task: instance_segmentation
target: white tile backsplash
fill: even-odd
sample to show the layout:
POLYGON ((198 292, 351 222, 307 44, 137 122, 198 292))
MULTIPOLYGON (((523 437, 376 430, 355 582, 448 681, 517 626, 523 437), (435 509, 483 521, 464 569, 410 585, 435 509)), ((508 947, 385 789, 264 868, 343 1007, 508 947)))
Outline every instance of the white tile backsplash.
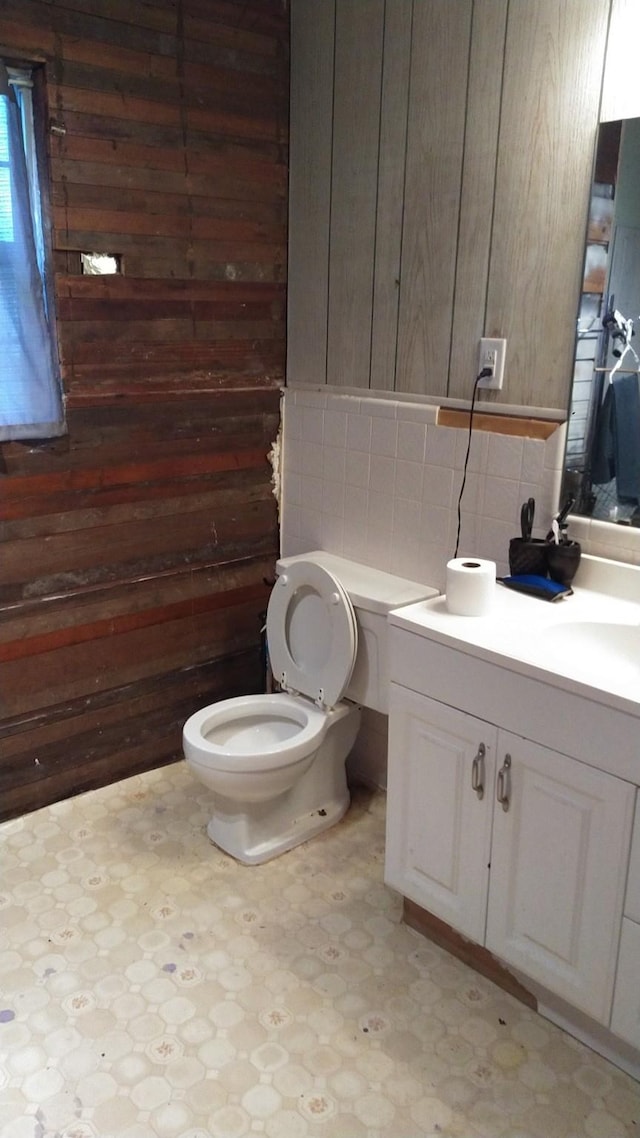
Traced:
POLYGON ((440 427, 430 423, 427 428, 427 436, 425 457, 427 462, 431 464, 445 466, 451 468, 455 468, 456 445, 457 437, 461 432, 448 427, 440 427))
POLYGON ((322 484, 323 489, 322 500, 322 509, 324 513, 340 517, 344 517, 345 490, 345 486, 344 482, 336 481, 324 481, 322 484))
POLYGON ((452 469, 427 464, 424 468, 423 479, 423 492, 422 497, 424 502, 449 508, 451 504, 453 489, 453 481, 454 473, 452 469))
POLYGON ((519 482, 504 478, 495 477, 488 475, 485 479, 481 511, 485 517, 493 519, 504 519, 519 518, 520 503, 519 498, 519 482))
POLYGON ((347 437, 347 413, 328 409, 324 414, 324 442, 330 446, 338 448, 345 448, 347 437))
POLYGON ((423 489, 424 468, 422 462, 409 461, 399 458, 396 463, 395 480, 395 493, 397 497, 412 499, 419 503, 422 499, 423 489))
POLYGON ((456 436, 455 467, 462 470, 465 465, 467 451, 469 449, 468 470, 478 472, 484 472, 487 468, 488 445, 490 436, 486 433, 475 430, 472 431, 471 442, 469 447, 469 431, 467 428, 455 431, 456 436))
POLYGON ((394 500, 393 521, 393 534, 394 542, 402 542, 415 539, 420 527, 422 507, 419 501, 395 496, 394 500))
POLYGON ((396 475, 396 460, 385 455, 373 453, 370 459, 369 488, 372 491, 394 495, 394 491, 396 475))
POLYGON ((523 482, 538 483, 541 481, 544 468, 545 444, 542 440, 532 439, 524 439, 521 473, 520 477, 523 482))
POLYGON ((345 458, 345 481, 350 486, 368 488, 369 483, 370 463, 370 455, 364 452, 355 450, 347 450, 345 458))
POLYGON ((636 565, 640 564, 640 530, 634 527, 613 524, 582 517, 571 516, 569 520, 569 537, 580 542, 584 552, 608 559, 636 565))
MULTIPOLYGON (((359 398, 333 391, 322 392, 288 389, 285 394, 283 461, 282 548, 284 555, 319 547, 443 589, 446 563, 453 555, 457 531, 457 506, 469 429, 437 426, 434 406, 370 395, 359 398)), ((557 506, 564 452, 565 427, 560 425, 547 442, 474 430, 461 513, 460 554, 495 559, 500 572, 508 572, 508 540, 519 533, 520 504, 530 496, 536 498, 536 532, 545 534, 557 506)))
POLYGON ((521 476, 524 446, 524 439, 519 437, 512 437, 495 434, 489 434, 488 441, 487 473, 492 476, 519 481, 521 476))
POLYGON ((368 414, 375 418, 394 419, 396 418, 397 401, 391 399, 373 398, 361 398, 361 413, 368 414))
POLYGON ((322 477, 324 465, 324 449, 321 444, 307 441, 298 441, 298 462, 301 463, 300 474, 316 477, 322 477))
POLYGON ((300 506, 310 512, 322 512, 323 504, 323 482, 321 478, 301 476, 300 493, 301 497, 300 506))
POLYGON ((425 424, 417 422, 398 421, 397 450, 398 458, 412 462, 424 463, 425 455, 426 433, 427 429, 425 424))
POLYGON ((379 455, 395 458, 397 451, 398 425, 395 419, 372 417, 371 449, 372 455, 379 455))
POLYGON ((325 440, 324 437, 324 414, 321 408, 313 407, 304 407, 302 421, 302 438, 305 443, 309 442, 314 443, 323 444, 325 440))
POLYGON ((332 481, 346 482, 346 461, 347 455, 345 446, 340 447, 333 445, 325 445, 323 452, 323 477, 325 480, 332 481))
POLYGON ((372 420, 371 416, 357 412, 353 413, 349 412, 347 419, 347 449, 370 453, 371 447, 371 436, 372 420))
POLYGON ((446 507, 429 504, 423 504, 421 512, 420 533, 422 538, 426 544, 439 546, 445 554, 449 536, 450 510, 446 507))

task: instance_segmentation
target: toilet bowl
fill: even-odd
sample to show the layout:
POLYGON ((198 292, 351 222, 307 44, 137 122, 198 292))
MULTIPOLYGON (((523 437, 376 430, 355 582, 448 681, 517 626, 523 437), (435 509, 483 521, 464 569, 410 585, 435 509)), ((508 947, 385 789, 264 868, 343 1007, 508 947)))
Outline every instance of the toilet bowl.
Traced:
POLYGON ((227 700, 195 714, 185 725, 183 736, 184 755, 193 772, 214 794, 214 810, 206 832, 215 844, 245 864, 260 864, 290 849, 339 821, 348 809, 350 798, 346 780, 345 760, 355 741, 360 721, 360 708, 345 702, 326 710, 315 707, 309 700, 283 693, 227 700))
POLYGON ((391 596, 411 596, 403 604, 435 592, 417 584, 408 593, 399 586, 413 584, 320 552, 278 562, 279 575, 271 595, 267 613, 267 642, 274 676, 283 690, 275 694, 243 696, 220 701, 193 714, 183 727, 183 752, 192 773, 212 792, 212 815, 206 831, 213 843, 245 864, 259 864, 298 845, 339 821, 350 805, 345 763, 357 737, 361 713, 358 698, 381 711, 386 700, 383 665, 386 655, 378 643, 382 629, 386 638, 386 611, 394 605, 391 596), (350 575, 358 580, 358 613, 363 603, 363 579, 371 591, 384 589, 384 600, 373 605, 379 625, 370 623, 359 638, 357 617, 343 578, 350 575))

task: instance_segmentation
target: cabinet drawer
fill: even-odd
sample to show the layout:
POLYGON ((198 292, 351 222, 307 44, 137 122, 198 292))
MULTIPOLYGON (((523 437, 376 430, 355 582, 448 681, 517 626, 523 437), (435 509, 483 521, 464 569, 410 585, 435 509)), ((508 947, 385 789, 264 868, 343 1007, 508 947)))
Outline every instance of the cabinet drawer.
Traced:
POLYGON ((625 918, 622 922, 622 930, 616 982, 611 1023, 611 1029, 616 1035, 640 1049, 640 924, 625 918))
POLYGON ((636 795, 636 807, 629 868, 629 872, 624 910, 625 915, 635 921, 640 923, 640 804, 636 795))

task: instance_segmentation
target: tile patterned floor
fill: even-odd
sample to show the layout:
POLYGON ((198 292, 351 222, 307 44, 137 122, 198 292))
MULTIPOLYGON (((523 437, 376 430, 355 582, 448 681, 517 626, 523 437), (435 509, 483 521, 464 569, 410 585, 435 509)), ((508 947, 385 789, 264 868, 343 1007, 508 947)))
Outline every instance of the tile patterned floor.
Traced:
POLYGON ((0 1138, 238 1138, 261 1133, 271 1138, 478 1138, 621 1138, 640 1133, 640 1086, 400 923, 400 899, 383 886, 384 796, 359 791, 345 822, 304 846, 262 867, 243 868, 211 845, 205 835, 207 795, 181 764, 58 804, 0 827, 3 841, 0 952, 0 1138))

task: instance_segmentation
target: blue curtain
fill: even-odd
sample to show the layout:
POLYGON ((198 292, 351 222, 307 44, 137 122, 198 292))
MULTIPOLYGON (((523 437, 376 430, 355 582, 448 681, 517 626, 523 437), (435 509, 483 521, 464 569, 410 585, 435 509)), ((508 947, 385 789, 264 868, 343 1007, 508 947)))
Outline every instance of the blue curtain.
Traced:
POLYGON ((0 439, 42 438, 61 434, 65 427, 54 341, 47 321, 44 287, 38 261, 32 203, 37 201, 36 185, 31 196, 24 145, 24 138, 19 100, 21 93, 8 84, 6 68, 0 63, 0 439))

